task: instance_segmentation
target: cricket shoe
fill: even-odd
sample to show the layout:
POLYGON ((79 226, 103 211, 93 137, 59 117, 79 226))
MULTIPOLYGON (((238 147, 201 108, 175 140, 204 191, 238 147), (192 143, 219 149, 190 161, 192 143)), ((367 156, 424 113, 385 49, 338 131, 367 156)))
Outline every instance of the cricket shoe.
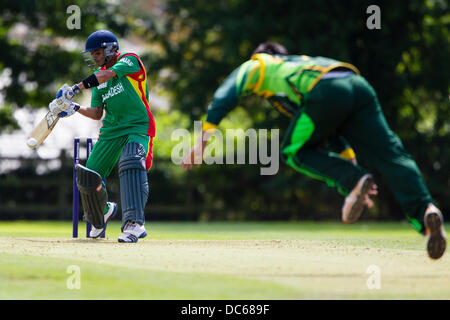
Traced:
POLYGON ((123 233, 118 239, 118 242, 125 243, 135 243, 137 242, 139 238, 143 238, 147 236, 147 234, 146 230, 144 226, 137 223, 129 222, 124 226, 123 233))
POLYGON ((342 208, 342 221, 346 224, 353 224, 358 220, 361 215, 366 204, 365 199, 366 195, 371 191, 375 184, 372 174, 365 174, 358 182, 356 186, 348 195, 345 200, 344 204, 342 208))
POLYGON ((427 243, 427 250, 428 254, 431 259, 438 259, 444 254, 446 247, 446 236, 443 224, 443 216, 439 209, 436 208, 433 204, 429 204, 425 212, 424 217, 425 233, 428 238, 427 243))
POLYGON ((98 229, 93 226, 91 226, 91 230, 89 236, 89 237, 93 238, 97 238, 105 234, 107 223, 112 217, 114 217, 117 211, 117 204, 113 202, 107 202, 107 206, 109 207, 107 212, 104 216, 105 225, 104 228, 98 229))

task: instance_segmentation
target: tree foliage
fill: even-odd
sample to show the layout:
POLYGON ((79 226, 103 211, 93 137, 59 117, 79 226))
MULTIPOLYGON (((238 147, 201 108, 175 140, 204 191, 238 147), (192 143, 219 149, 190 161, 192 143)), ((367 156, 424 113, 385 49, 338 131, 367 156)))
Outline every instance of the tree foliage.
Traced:
POLYGON ((0 131, 10 128, 18 128, 12 116, 12 110, 25 106, 34 107, 46 106, 53 97, 58 87, 65 81, 73 81, 82 77, 88 70, 80 53, 84 48, 84 41, 90 33, 100 28, 111 28, 120 35, 124 34, 127 30, 128 26, 118 13, 118 7, 99 0, 83 0, 77 1, 77 5, 82 9, 82 27, 78 29, 68 29, 67 20, 71 14, 67 12, 67 8, 72 5, 74 1, 45 1, 21 0, 19 1, 1 1, 0 26, 0 71, 10 78, 7 85, 3 86, 0 91, 5 103, 0 109, 0 131))

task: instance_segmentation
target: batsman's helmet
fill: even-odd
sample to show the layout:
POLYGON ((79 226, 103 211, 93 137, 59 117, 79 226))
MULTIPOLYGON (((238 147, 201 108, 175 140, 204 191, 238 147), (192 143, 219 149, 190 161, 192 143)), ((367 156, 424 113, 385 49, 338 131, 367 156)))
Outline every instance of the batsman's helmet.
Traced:
MULTIPOLYGON (((107 30, 98 30, 93 33, 88 37, 86 42, 85 49, 82 53, 85 54, 97 49, 104 48, 105 61, 103 65, 107 64, 114 56, 114 54, 118 51, 119 47, 118 41, 115 35, 111 32, 107 30)), ((99 66, 95 64, 89 64, 89 66, 99 66)), ((87 61, 92 62, 92 59, 88 58, 87 61)))

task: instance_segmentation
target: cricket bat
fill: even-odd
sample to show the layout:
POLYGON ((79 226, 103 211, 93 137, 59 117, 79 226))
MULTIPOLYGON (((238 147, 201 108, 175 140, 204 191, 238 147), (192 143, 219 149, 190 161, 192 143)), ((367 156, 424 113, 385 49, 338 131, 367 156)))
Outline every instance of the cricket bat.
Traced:
POLYGON ((32 149, 34 149, 40 145, 47 137, 51 132, 56 125, 59 119, 58 116, 53 115, 51 111, 49 111, 45 116, 32 131, 27 141, 27 145, 32 149))
MULTIPOLYGON (((43 143, 43 142, 51 132, 58 122, 60 117, 53 115, 51 111, 49 111, 45 116, 33 130, 30 135, 27 141, 27 145, 32 149, 34 149, 43 143)), ((64 104, 61 97, 63 92, 62 87, 58 92, 56 96, 57 102, 60 105, 64 104)), ((68 98, 71 99, 73 98, 74 94, 71 90, 68 94, 68 98)), ((68 88, 67 83, 63 86, 68 88)))

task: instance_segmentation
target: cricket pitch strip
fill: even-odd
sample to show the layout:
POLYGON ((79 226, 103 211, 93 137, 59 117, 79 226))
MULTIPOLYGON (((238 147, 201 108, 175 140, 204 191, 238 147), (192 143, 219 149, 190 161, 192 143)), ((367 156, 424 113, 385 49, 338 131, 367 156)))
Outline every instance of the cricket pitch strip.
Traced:
POLYGON ((135 244, 120 244, 115 238, 97 239, 36 238, 20 237, 2 237, 0 247, 0 288, 10 289, 9 294, 1 289, 0 294, 1 299, 21 298, 18 293, 29 285, 29 294, 20 293, 24 299, 34 298, 34 291, 41 294, 40 299, 96 299, 105 293, 109 299, 450 299, 450 254, 445 254, 439 261, 433 261, 428 258, 425 251, 393 248, 382 248, 368 244, 356 246, 334 241, 306 240, 155 240, 150 237, 135 244), (81 286, 80 290, 69 290, 66 285, 69 274, 66 268, 70 265, 79 266, 81 286))

